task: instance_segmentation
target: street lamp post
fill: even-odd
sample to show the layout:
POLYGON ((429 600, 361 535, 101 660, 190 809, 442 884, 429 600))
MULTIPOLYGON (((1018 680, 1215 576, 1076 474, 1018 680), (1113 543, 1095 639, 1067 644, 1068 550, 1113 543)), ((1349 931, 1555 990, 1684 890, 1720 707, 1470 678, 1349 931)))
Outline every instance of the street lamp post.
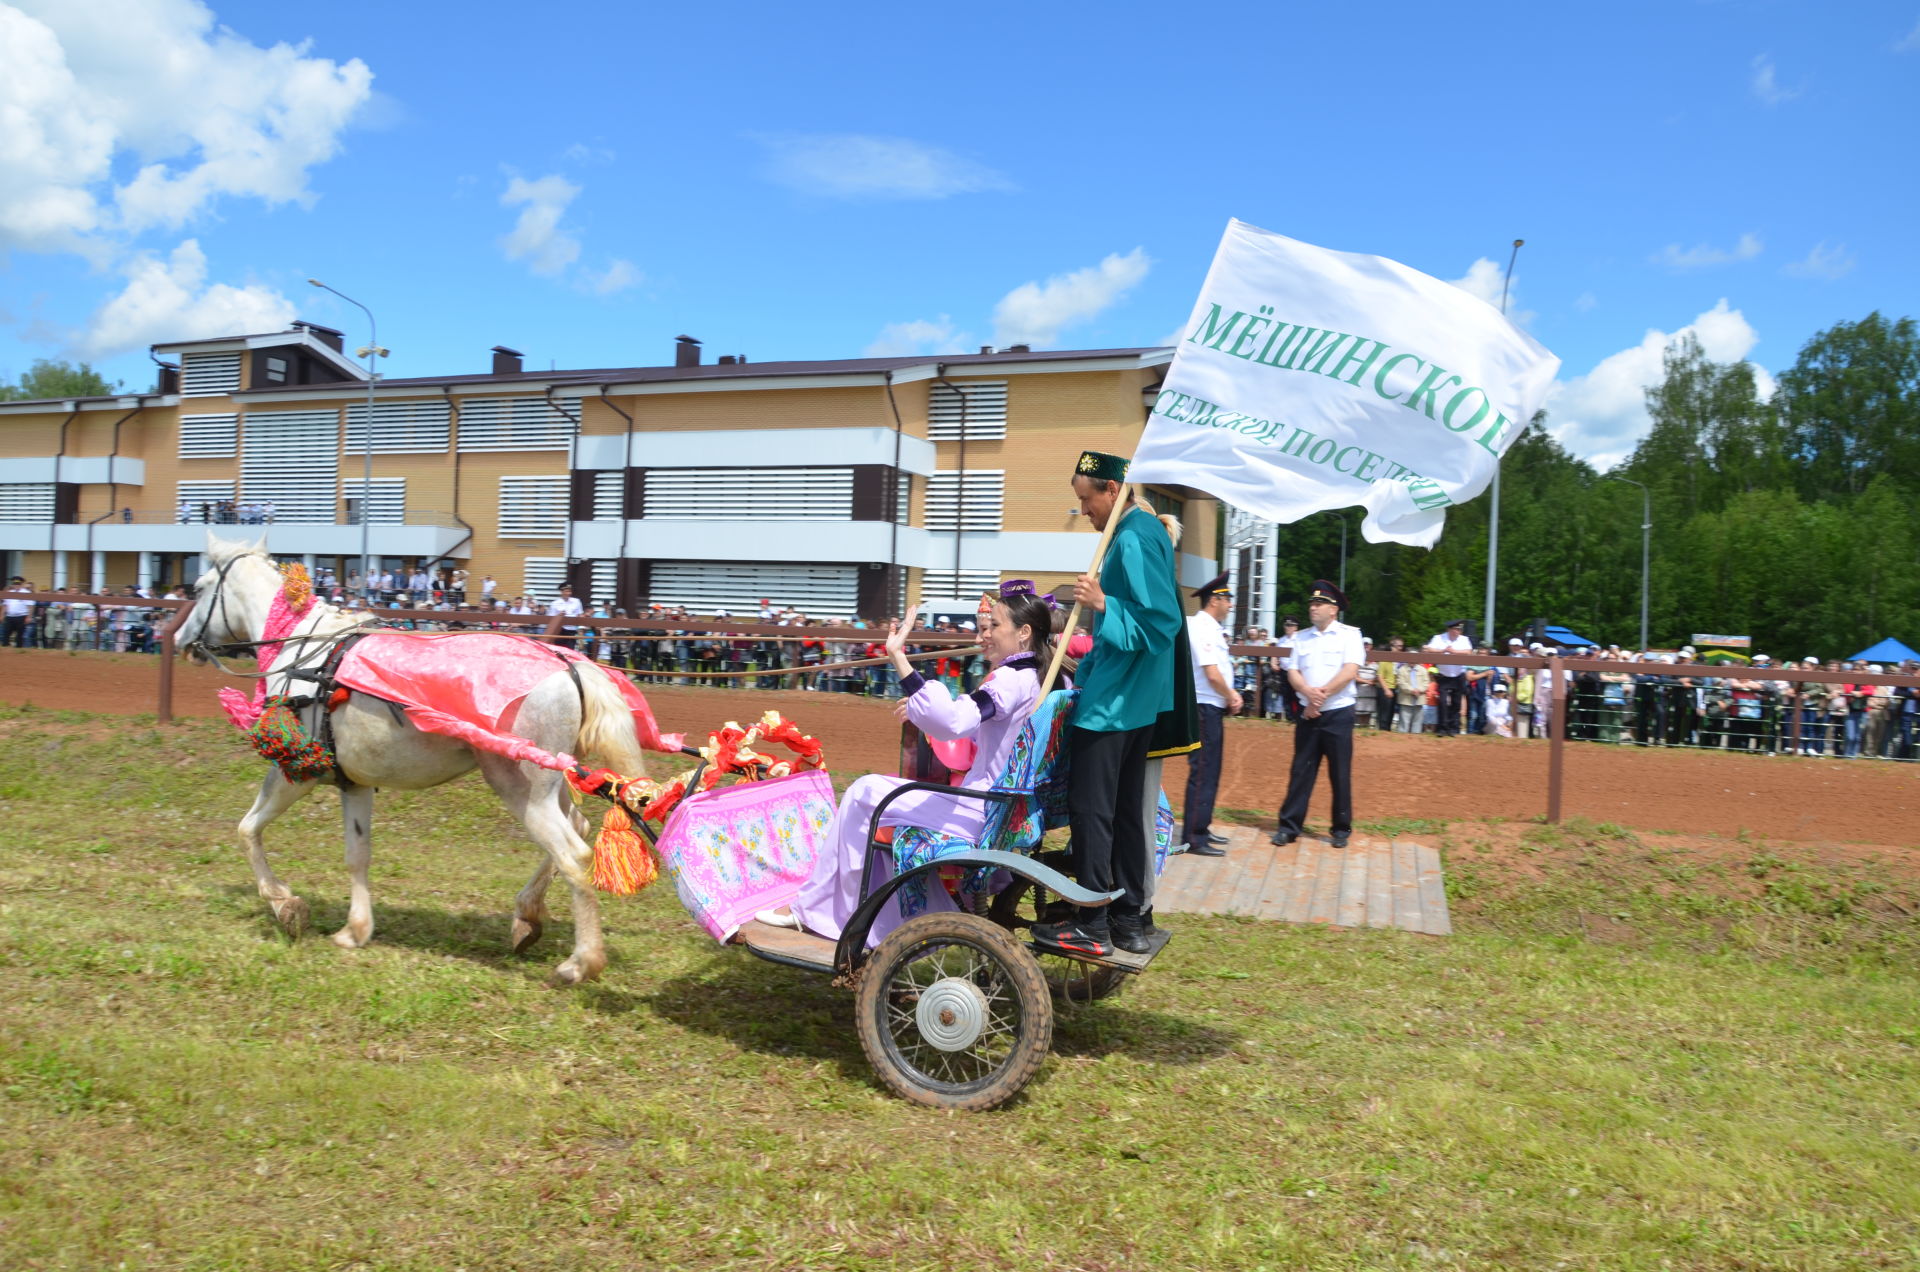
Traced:
MULTIPOLYGON (((1490 518, 1488 536, 1488 558, 1485 591, 1484 617, 1485 627, 1484 640, 1489 648, 1495 648, 1496 588, 1501 484, 1500 480, 1501 458, 1496 457, 1491 486, 1490 518)), ((1524 239, 1515 239, 1512 245, 1512 250, 1503 285, 1500 309, 1502 314, 1506 314, 1511 277, 1518 251, 1524 244, 1524 239)))
POLYGON ((372 311, 360 302, 315 278, 308 278, 310 285, 326 290, 362 310, 369 320, 369 343, 355 351, 367 361, 367 399, 365 424, 363 434, 363 483, 359 505, 359 514, 362 530, 361 576, 363 597, 371 597, 370 562, 370 526, 375 387, 376 382, 375 359, 389 356, 389 350, 378 345, 377 325, 372 311))
POLYGON ((1649 647, 1650 548, 1651 514, 1649 489, 1646 485, 1635 480, 1608 473, 1609 478, 1639 487, 1643 494, 1643 569, 1640 635, 1640 652, 1645 653, 1649 647))

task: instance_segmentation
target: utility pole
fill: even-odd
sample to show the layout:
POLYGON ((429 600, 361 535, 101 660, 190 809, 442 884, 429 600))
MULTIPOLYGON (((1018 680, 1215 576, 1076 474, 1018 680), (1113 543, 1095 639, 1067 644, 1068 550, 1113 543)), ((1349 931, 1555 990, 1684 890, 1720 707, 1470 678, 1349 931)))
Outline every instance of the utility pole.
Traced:
POLYGON ((1643 494, 1643 521, 1642 525, 1643 541, 1642 595, 1639 652, 1644 653, 1649 649, 1650 548, 1651 517, 1650 492, 1646 484, 1614 474, 1608 474, 1609 478, 1639 487, 1643 494))

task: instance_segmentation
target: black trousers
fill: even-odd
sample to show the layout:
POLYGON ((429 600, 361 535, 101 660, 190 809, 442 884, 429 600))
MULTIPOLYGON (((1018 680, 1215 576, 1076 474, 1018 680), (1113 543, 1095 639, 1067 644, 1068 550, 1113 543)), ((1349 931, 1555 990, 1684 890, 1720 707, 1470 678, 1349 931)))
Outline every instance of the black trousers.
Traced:
POLYGON ((26 633, 28 616, 4 616, 4 634, 0 636, 0 647, 9 646, 26 647, 26 633))
POLYGON ((1153 725, 1134 730, 1102 733, 1073 726, 1068 739, 1070 760, 1069 807, 1076 872, 1081 885, 1098 892, 1124 890, 1125 895, 1109 907, 1114 914, 1137 915, 1145 906, 1151 863, 1143 814, 1146 769, 1153 725))
POLYGON ((1293 758, 1287 792, 1279 813, 1279 831, 1295 835, 1301 834, 1316 780, 1324 757, 1332 790, 1331 832, 1339 835, 1352 831, 1351 767, 1355 710, 1350 706, 1324 713, 1315 719, 1302 719, 1295 729, 1293 758))
POLYGON ((1465 676, 1448 676, 1435 674, 1438 687, 1438 731, 1442 736, 1457 735, 1461 732, 1461 718, 1465 695, 1465 676))
POLYGON ((1181 841, 1192 846, 1204 845, 1207 841, 1215 805, 1223 752, 1223 723, 1225 708, 1199 702, 1197 706, 1201 748, 1189 754, 1189 769, 1184 798, 1181 841))

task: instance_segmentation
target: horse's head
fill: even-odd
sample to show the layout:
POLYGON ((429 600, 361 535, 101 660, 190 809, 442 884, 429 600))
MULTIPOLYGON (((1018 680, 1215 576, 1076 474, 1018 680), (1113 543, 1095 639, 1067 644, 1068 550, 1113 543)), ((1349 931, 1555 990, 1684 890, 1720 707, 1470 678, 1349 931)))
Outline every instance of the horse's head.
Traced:
POLYGON ((264 616, 274 590, 280 586, 280 573, 265 549, 265 537, 253 544, 217 538, 209 531, 205 556, 209 566, 194 583, 195 601, 192 610, 175 635, 175 645, 190 663, 205 665, 213 655, 237 653, 239 644, 256 639, 259 633, 250 626, 250 616, 264 616))

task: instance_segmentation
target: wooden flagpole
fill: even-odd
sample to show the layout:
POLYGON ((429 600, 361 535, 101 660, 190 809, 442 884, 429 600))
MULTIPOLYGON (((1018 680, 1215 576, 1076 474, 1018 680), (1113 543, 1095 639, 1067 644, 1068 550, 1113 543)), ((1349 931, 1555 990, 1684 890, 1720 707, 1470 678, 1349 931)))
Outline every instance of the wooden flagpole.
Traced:
MULTIPOLYGON (((1132 509, 1132 483, 1121 481, 1113 509, 1096 545, 1092 560, 1086 572, 1097 580, 1101 565, 1115 528, 1122 516, 1132 509)), ((1056 644, 1050 664, 1039 690, 1041 701, 1050 692, 1058 677, 1065 655, 1067 643, 1075 631, 1081 614, 1082 606, 1077 600, 1071 609, 1065 626, 1056 644)))

